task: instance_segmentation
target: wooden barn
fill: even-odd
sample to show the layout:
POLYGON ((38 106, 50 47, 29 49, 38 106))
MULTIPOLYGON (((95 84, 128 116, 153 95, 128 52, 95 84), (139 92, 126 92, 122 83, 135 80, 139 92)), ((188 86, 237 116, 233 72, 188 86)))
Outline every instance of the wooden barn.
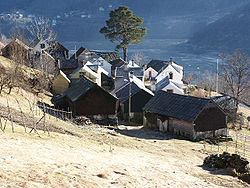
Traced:
POLYGON ((226 116, 224 112, 213 100, 204 98, 200 98, 170 93, 164 91, 160 91, 144 106, 144 117, 143 122, 144 126, 150 128, 154 129, 158 129, 162 131, 184 136, 192 140, 198 140, 202 139, 221 135, 226 136, 227 134, 227 129, 226 116))
POLYGON ((99 120, 106 119, 112 119, 116 118, 116 116, 118 105, 118 99, 106 91, 101 87, 87 79, 83 77, 72 85, 70 88, 60 95, 53 97, 52 101, 57 108, 61 108, 66 109, 70 108, 75 116, 85 116, 92 117, 99 120))
POLYGON ((29 52, 30 48, 28 46, 18 39, 14 39, 16 40, 12 40, 9 44, 2 48, 2 56, 6 57, 7 58, 11 59, 19 63, 23 62, 22 63, 28 66, 30 66, 29 59, 29 52))

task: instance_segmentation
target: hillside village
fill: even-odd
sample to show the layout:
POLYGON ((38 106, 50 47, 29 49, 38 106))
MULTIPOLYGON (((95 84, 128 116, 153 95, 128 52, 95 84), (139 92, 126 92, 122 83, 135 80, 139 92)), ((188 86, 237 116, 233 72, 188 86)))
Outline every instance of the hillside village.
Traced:
MULTIPOLYGON (((191 96, 187 93, 187 88, 191 86, 184 81, 184 69, 171 58, 167 61, 153 60, 141 67, 133 60, 127 62, 123 60, 117 52, 110 52, 92 51, 80 46, 70 58, 68 49, 58 42, 47 42, 34 39, 28 46, 18 39, 12 40, 8 45, 2 47, 2 56, 15 60, 15 54, 20 54, 17 61, 22 61, 26 66, 41 70, 52 76, 49 85, 48 89, 52 92, 53 96, 51 100, 55 107, 67 111, 72 111, 74 117, 82 116, 86 116, 94 122, 102 123, 105 125, 117 125, 123 122, 142 124, 147 125, 149 112, 155 114, 151 117, 150 121, 154 128, 160 130, 183 135, 190 139, 198 140, 215 136, 227 136, 227 125, 225 109, 222 102, 217 104, 215 98, 199 98, 191 96), (156 105, 156 108, 149 104, 156 105), (188 122, 193 123, 187 126, 188 122), (161 97, 157 95, 159 92, 161 97)), ((222 96, 221 99, 226 103, 232 99, 222 96)), ((237 109, 231 106, 231 110, 237 109)))
MULTIPOLYGON (((93 51, 83 47, 75 49, 75 53, 70 56, 69 50, 57 41, 46 42, 36 38, 29 45, 25 44, 19 39, 15 39, 5 45, 0 42, 1 55, 10 60, 17 71, 13 71, 8 83, 3 82, 7 77, 1 80, 1 91, 11 94, 11 89, 20 88, 33 93, 38 96, 47 93, 47 103, 42 101, 43 105, 48 105, 52 109, 64 112, 71 113, 71 118, 64 116, 63 120, 70 121, 74 119, 83 120, 85 126, 93 124, 97 125, 107 130, 111 129, 120 131, 129 130, 135 126, 142 128, 144 134, 161 134, 163 140, 170 135, 179 139, 198 141, 215 138, 229 138, 229 129, 228 116, 233 113, 236 113, 237 108, 232 97, 214 92, 213 96, 205 97, 199 97, 193 96, 190 88, 205 91, 185 81, 184 76, 185 71, 180 62, 176 62, 171 58, 168 60, 152 60, 143 66, 139 66, 135 60, 125 61, 121 58, 118 52, 113 52, 93 51), (18 70, 25 69, 26 73, 24 77, 20 77, 18 70), (19 78, 18 82, 13 77, 19 78), (19 80, 24 80, 23 85, 19 80)), ((244 115, 244 119, 242 127, 249 129, 247 117, 250 115, 248 110, 244 115)), ((7 75, 9 70, 4 67, 4 61, 1 66, 5 70, 7 75)), ((132 136, 140 138, 141 132, 132 136)), ((33 130, 37 131, 42 128, 38 128, 33 130)))

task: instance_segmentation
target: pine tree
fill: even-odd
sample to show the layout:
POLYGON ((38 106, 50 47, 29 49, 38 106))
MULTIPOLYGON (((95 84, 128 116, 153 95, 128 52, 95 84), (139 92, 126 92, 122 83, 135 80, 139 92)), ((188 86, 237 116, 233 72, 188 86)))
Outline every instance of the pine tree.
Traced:
POLYGON ((124 60, 126 61, 127 59, 127 49, 130 44, 139 44, 142 39, 143 39, 147 32, 147 29, 143 27, 139 27, 143 24, 144 20, 144 19, 139 17, 135 15, 133 15, 133 12, 126 6, 121 6, 117 9, 111 11, 109 15, 110 16, 109 20, 106 20, 106 26, 102 28, 101 27, 100 33, 104 34, 106 39, 107 38, 112 42, 118 41, 119 43, 116 47, 116 49, 123 49, 124 60))

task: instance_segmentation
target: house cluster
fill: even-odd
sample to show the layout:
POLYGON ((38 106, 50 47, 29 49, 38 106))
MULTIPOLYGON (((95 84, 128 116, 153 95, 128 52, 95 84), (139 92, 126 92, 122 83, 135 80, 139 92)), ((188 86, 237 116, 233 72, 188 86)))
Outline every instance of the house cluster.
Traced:
POLYGON ((117 52, 112 52, 92 51, 80 46, 71 57, 68 49, 58 42, 47 42, 36 39, 28 46, 17 39, 4 46, 0 44, 2 55, 8 58, 12 58, 17 52, 22 52, 21 54, 27 63, 31 64, 34 68, 46 70, 49 74, 54 74, 54 79, 51 85, 53 96, 52 101, 57 108, 71 110, 75 116, 87 116, 100 123, 111 124, 117 124, 118 119, 128 121, 132 120, 138 123, 143 123, 145 127, 151 128, 182 135, 188 138, 195 140, 208 137, 222 135, 227 135, 227 131, 226 116, 222 106, 218 103, 219 99, 209 99, 193 97, 185 95, 185 84, 183 84, 184 71, 182 66, 178 65, 171 57, 169 61, 153 60, 142 67, 132 60, 127 62, 123 60, 117 52))

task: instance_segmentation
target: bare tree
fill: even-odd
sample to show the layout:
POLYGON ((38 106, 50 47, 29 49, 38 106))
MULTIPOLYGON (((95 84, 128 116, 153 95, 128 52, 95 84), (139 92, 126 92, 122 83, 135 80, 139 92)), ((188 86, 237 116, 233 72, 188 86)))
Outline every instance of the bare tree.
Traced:
POLYGON ((10 29, 9 34, 10 38, 13 40, 17 39, 21 41, 25 44, 28 44, 28 41, 26 37, 25 38, 25 33, 24 29, 20 28, 19 28, 14 27, 10 29))
POLYGON ((227 93, 228 94, 235 98, 235 103, 238 108, 239 100, 243 98, 243 94, 246 93, 244 92, 249 93, 250 67, 250 62, 247 55, 242 52, 238 50, 237 50, 231 55, 220 55, 221 58, 223 62, 221 66, 222 71, 222 75, 221 75, 224 81, 224 86, 227 93))
POLYGON ((41 42, 41 40, 47 41, 51 41, 55 40, 57 36, 54 30, 53 29, 52 23, 51 23, 50 19, 42 17, 37 17, 39 18, 35 18, 27 28, 27 29, 34 38, 38 38, 41 42))
POLYGON ((212 74, 207 70, 203 73, 202 78, 202 85, 205 87, 203 88, 209 92, 209 96, 211 96, 211 92, 214 88, 215 90, 216 84, 216 75, 214 74, 212 74))
POLYGON ((131 58, 140 66, 142 66, 146 64, 145 55, 141 52, 137 52, 133 54, 132 54, 131 58))

